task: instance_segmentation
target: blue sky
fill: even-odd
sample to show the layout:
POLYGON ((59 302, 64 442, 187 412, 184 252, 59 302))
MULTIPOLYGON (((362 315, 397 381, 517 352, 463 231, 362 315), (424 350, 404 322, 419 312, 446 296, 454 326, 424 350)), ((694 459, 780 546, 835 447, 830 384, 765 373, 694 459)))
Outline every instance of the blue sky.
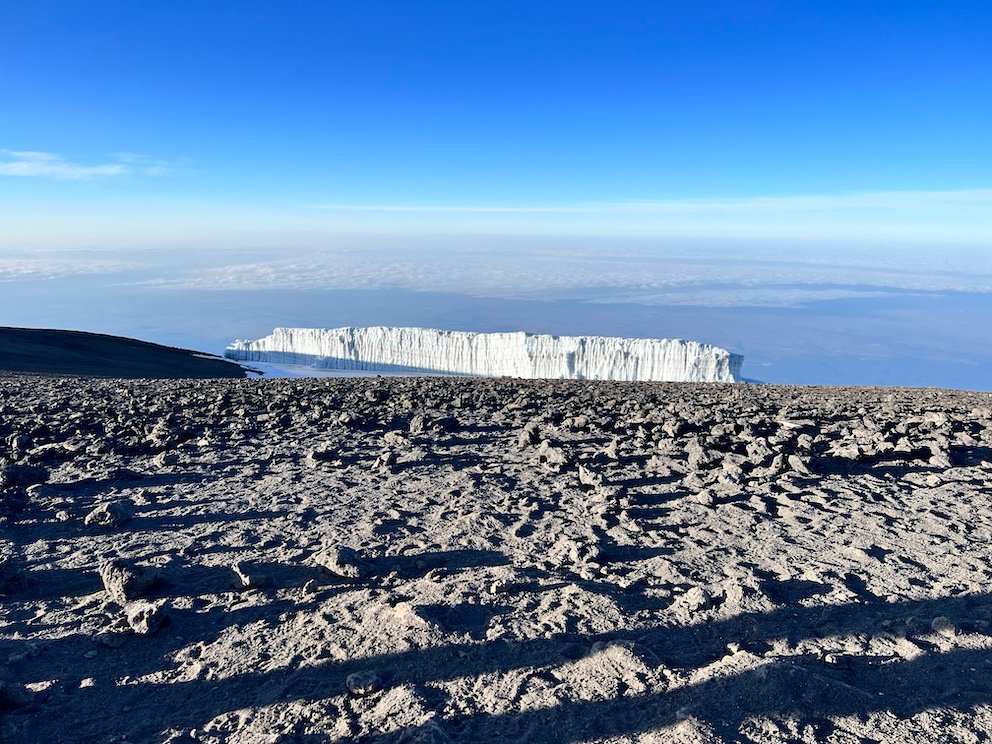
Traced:
POLYGON ((0 7, 0 240, 19 247, 191 240, 364 231, 429 231, 711 235, 987 242, 992 230, 992 5, 984 0, 952 2, 551 2, 131 2, 34 0, 0 7))

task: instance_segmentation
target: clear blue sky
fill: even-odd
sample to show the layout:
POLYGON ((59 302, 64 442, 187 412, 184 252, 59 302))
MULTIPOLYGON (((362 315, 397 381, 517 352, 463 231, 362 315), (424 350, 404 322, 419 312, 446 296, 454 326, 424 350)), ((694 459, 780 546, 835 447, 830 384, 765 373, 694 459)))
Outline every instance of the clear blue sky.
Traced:
POLYGON ((243 225, 274 230, 374 228, 583 229, 705 230, 708 224, 772 235, 783 226, 819 231, 846 224, 848 236, 918 228, 929 237, 982 238, 992 222, 992 4, 988 0, 922 1, 642 2, 525 1, 171 2, 31 0, 0 5, 0 188, 0 240, 27 242, 46 215, 45 237, 86 227, 90 241, 124 228, 132 238, 179 222, 222 231, 243 225))

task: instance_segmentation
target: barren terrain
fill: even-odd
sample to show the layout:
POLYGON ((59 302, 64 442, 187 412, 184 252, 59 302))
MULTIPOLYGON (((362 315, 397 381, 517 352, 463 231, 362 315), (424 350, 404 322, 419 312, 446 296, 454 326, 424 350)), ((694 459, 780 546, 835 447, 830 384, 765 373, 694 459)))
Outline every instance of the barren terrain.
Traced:
POLYGON ((245 378, 247 374, 244 368, 216 356, 124 337, 70 330, 0 327, 0 373, 17 373, 59 375, 82 375, 110 378, 116 377, 170 379, 211 378, 245 378))
POLYGON ((992 732, 992 395, 932 390, 776 387, 744 385, 561 382, 441 378, 149 381, 0 377, 0 736, 3 742, 455 742, 985 741, 992 732))

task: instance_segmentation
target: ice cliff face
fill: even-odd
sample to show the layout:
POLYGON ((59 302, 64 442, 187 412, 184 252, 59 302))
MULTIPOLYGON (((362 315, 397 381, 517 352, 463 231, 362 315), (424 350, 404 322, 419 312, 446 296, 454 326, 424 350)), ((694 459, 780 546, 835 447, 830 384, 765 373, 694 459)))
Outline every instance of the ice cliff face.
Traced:
POLYGON ((276 328, 270 336, 254 341, 234 341, 224 354, 234 360, 300 365, 324 369, 569 379, 648 381, 682 381, 737 382, 743 357, 715 346, 682 340, 540 335, 521 332, 501 333, 479 333, 393 327, 344 328, 328 329, 276 328))

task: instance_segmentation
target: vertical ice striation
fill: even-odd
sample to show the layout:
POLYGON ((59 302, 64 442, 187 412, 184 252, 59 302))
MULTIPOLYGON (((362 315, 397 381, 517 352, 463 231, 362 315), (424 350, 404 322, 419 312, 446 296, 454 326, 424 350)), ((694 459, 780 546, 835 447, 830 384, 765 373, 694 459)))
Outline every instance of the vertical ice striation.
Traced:
POLYGON ((397 327, 344 328, 328 329, 276 328, 270 336, 254 341, 236 341, 227 348, 225 356, 237 360, 300 365, 324 369, 381 371, 537 378, 643 381, 676 381, 737 382, 743 358, 716 346, 689 341, 668 339, 640 339, 588 336, 553 336, 520 332, 480 333, 397 327))

